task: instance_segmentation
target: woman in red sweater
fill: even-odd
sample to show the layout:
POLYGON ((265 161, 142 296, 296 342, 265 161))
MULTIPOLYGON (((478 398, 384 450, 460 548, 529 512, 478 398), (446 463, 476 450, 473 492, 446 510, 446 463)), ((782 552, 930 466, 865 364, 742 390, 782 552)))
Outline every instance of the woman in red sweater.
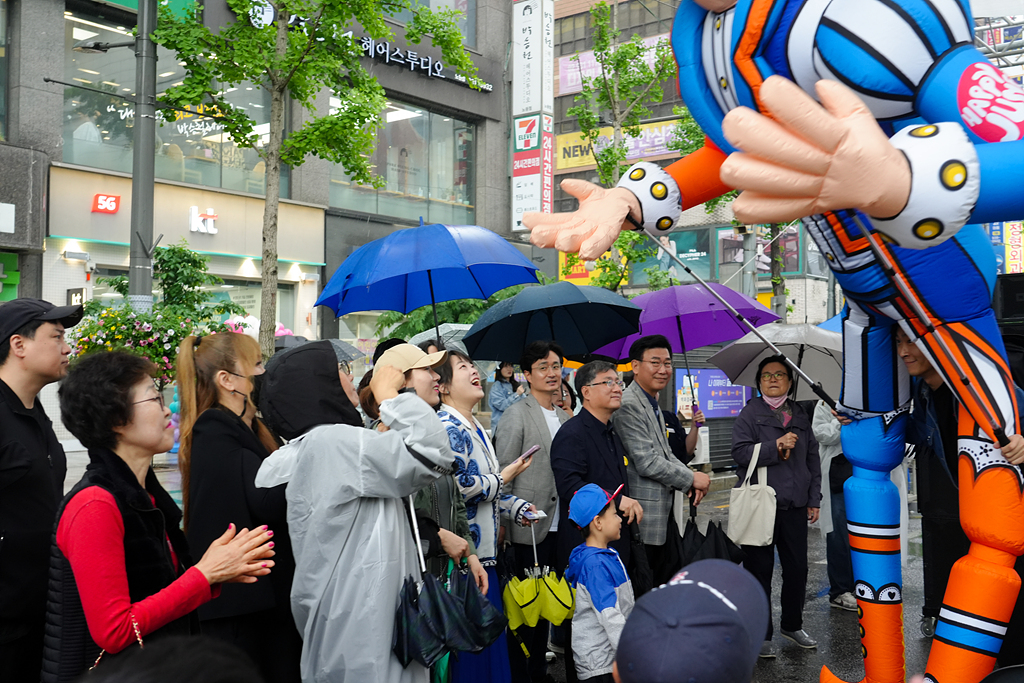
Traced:
POLYGON ((156 369, 150 361, 124 352, 90 354, 77 363, 59 389, 62 422, 89 449, 90 463, 83 478, 61 503, 51 560, 43 683, 73 681, 94 663, 102 650, 108 658, 137 642, 156 640, 169 635, 186 635, 198 632, 195 609, 218 595, 220 584, 230 582, 252 583, 271 572, 273 551, 272 531, 263 526, 252 530, 228 528, 193 566, 185 537, 179 527, 181 511, 157 480, 151 467, 154 454, 166 452, 174 444, 170 415, 152 379, 156 369))

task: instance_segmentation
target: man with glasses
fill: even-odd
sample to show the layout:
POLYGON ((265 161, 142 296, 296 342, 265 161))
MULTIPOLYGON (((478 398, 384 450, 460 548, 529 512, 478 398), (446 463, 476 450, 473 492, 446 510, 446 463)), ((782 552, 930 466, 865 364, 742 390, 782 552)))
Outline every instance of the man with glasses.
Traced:
POLYGON ((63 496, 63 485, 67 467, 65 453, 37 396, 44 386, 62 379, 67 373, 70 348, 65 340, 65 330, 81 321, 83 306, 56 307, 44 300, 21 298, 0 306, 0 681, 39 681, 41 670, 51 539, 58 506, 63 496))
MULTIPOLYGON (((554 341, 535 341, 527 346, 519 362, 531 390, 527 397, 511 405, 503 414, 494 436, 496 454, 503 469, 535 445, 541 448, 533 454, 530 467, 505 486, 504 491, 533 502, 546 516, 538 520, 529 529, 513 525, 505 530, 511 535, 517 573, 533 567, 534 559, 532 529, 535 534, 539 564, 561 571, 566 565, 558 562, 557 553, 559 530, 564 518, 561 514, 550 458, 550 448, 553 437, 571 416, 553 404, 562 387, 562 349, 554 341)), ((528 661, 515 639, 509 639, 513 681, 540 683, 547 680, 545 655, 548 636, 548 621, 540 620, 535 628, 521 627, 518 632, 530 654, 528 661)), ((569 532, 578 537, 574 530, 569 532)))
MULTIPOLYGON (((669 580, 679 568, 674 560, 666 555, 668 533, 679 533, 672 516, 673 493, 676 489, 688 494, 697 505, 710 488, 710 478, 702 472, 692 471, 674 456, 668 438, 667 428, 657 399, 658 393, 668 385, 672 377, 672 359, 670 343, 663 335, 649 335, 639 339, 629 348, 634 380, 623 394, 621 408, 613 414, 612 421, 623 443, 628 461, 627 468, 630 492, 646 512, 640 529, 657 585, 669 580)), ((696 447, 697 429, 692 429, 686 438, 686 449, 691 452, 696 447)), ((693 418, 700 420, 703 416, 698 412, 693 418)))

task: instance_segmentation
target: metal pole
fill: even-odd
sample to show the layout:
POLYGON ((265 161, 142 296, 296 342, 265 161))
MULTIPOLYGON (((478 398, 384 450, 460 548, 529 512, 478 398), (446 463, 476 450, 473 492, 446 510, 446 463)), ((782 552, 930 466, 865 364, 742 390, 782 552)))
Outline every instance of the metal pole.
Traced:
POLYGON ((150 36, 157 26, 157 0, 140 0, 139 4, 136 46, 136 100, 133 137, 132 195, 129 276, 129 303, 136 311, 147 312, 152 309, 153 297, 152 261, 156 109, 156 48, 150 36))
POLYGON ((429 288, 431 299, 431 304, 435 326, 435 339, 438 346, 438 350, 444 350, 444 345, 442 342, 440 337, 438 320, 437 316, 436 305, 431 271, 427 270, 429 288))
POLYGON ((751 298, 756 300, 757 294, 757 270, 756 253, 757 247, 756 232, 753 226, 749 226, 750 230, 743 235, 743 254, 744 264, 740 291, 751 298))
MULTIPOLYGON (((776 346, 762 334, 759 330, 734 308, 703 279, 675 255, 666 250, 667 254, 710 293, 736 318, 738 322, 746 327, 777 355, 783 357, 792 370, 805 380, 817 396, 827 403, 831 408, 835 409, 836 405, 835 401, 825 392, 820 383, 813 380, 795 363, 790 359, 776 346)), ((657 236, 652 229, 644 229, 645 234, 657 245, 657 236)))
POLYGON ((958 377, 987 418, 994 427, 994 432, 1001 448, 1008 445, 1009 441, 998 419, 986 409, 978 389, 966 375, 962 368, 953 361, 955 357, 946 340, 939 334, 905 279, 905 275, 898 273, 890 260, 873 235, 854 212, 853 219, 868 242, 879 264, 888 278, 908 304, 928 334, 932 334, 957 371, 958 377))

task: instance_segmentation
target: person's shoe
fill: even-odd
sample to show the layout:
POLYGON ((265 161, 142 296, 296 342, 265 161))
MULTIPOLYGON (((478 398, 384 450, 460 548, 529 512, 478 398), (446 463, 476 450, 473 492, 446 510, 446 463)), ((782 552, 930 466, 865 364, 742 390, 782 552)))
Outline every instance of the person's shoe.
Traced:
POLYGON ((852 594, 848 592, 846 592, 837 596, 829 598, 829 603, 831 607, 849 611, 857 612, 857 601, 852 594))
POLYGON ((922 635, 927 638, 930 638, 934 636, 937 622, 937 617, 922 616, 920 623, 920 631, 922 635))
POLYGON ((802 629, 795 631, 780 630, 781 634, 795 643, 799 646, 806 649, 812 649, 817 647, 817 641, 812 638, 802 629))
POLYGON ((759 658, 768 659, 772 659, 776 658, 776 652, 773 643, 769 640, 765 640, 762 645, 759 654, 759 658))

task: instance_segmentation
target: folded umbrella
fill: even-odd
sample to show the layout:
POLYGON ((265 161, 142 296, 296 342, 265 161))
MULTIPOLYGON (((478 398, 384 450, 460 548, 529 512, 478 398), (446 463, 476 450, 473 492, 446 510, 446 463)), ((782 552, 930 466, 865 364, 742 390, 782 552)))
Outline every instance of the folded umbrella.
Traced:
MULTIPOLYGON (((837 395, 842 385, 843 358, 842 335, 808 324, 777 324, 766 326, 757 330, 777 347, 806 374, 821 384, 823 389, 831 395, 837 395)), ((754 333, 750 333, 709 358, 710 363, 723 370, 733 383, 756 388, 760 385, 756 375, 759 361, 775 354, 754 333)), ((818 397, 806 382, 799 382, 799 376, 794 376, 796 387, 795 400, 814 400, 818 397)))
POLYGON ((566 356, 582 356, 616 339, 629 335, 639 329, 640 308, 622 296, 600 287, 580 286, 564 281, 548 285, 527 288, 510 298, 495 304, 480 317, 463 339, 467 351, 475 360, 500 360, 519 357, 530 341, 553 340, 558 342, 566 356))
POLYGON ((572 618, 575 608, 575 592, 563 575, 560 579, 552 569, 543 574, 541 581, 542 592, 540 596, 541 608, 541 617, 556 626, 560 625, 564 620, 572 618))
POLYGON ((706 559, 723 559, 739 564, 745 560, 745 552, 729 538, 722 528, 720 522, 709 522, 704 541, 700 548, 693 558, 693 562, 706 559))

